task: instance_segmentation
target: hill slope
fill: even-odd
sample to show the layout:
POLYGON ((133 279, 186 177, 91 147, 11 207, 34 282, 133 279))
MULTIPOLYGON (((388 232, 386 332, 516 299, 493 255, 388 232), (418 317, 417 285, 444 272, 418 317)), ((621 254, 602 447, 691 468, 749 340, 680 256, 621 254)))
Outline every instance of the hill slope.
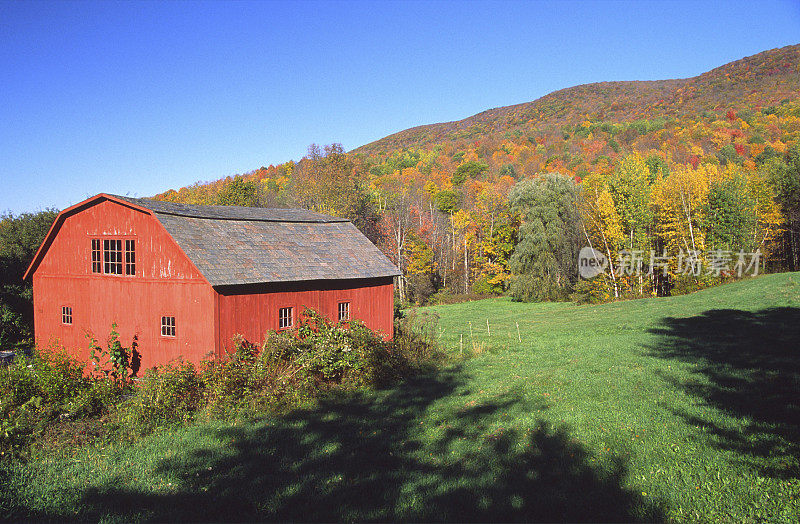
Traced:
MULTIPOLYGON (((773 267, 800 268, 800 240, 786 231, 800 230, 800 215, 792 206, 791 182, 800 145, 800 44, 747 57, 690 79, 588 84, 554 92, 533 102, 489 110, 461 121, 417 127, 386 137, 346 154, 338 144, 315 150, 299 161, 261 168, 244 175, 166 192, 158 198, 184 203, 303 207, 350 218, 407 274, 420 276, 412 287, 422 300, 442 286, 453 293, 476 289, 502 292, 509 280, 509 257, 519 229, 508 202, 509 191, 519 181, 552 172, 607 188, 618 216, 624 215, 622 196, 609 186, 611 178, 627 159, 628 168, 646 177, 649 185, 643 196, 652 211, 676 179, 666 180, 670 172, 681 172, 703 184, 723 176, 746 177, 749 196, 741 196, 743 207, 758 201, 761 211, 746 214, 761 217, 754 227, 767 227, 763 232, 735 232, 738 238, 769 239, 768 256, 773 267), (782 220, 798 224, 775 233, 782 220), (451 220, 458 213, 458 225, 451 220)), ((654 219, 649 231, 673 231, 667 224, 683 223, 679 215, 667 217, 666 210, 654 219)), ((699 209, 713 208, 706 194, 699 209)))
POLYGON ((491 109, 459 121, 419 126, 395 133, 355 149, 353 153, 378 154, 392 150, 448 141, 466 137, 472 139, 522 128, 528 129, 578 124, 586 119, 625 122, 647 118, 676 116, 730 108, 735 110, 774 105, 786 99, 797 100, 800 95, 800 44, 764 52, 729 63, 693 78, 672 80, 608 82, 586 84, 556 91, 532 102, 491 109))

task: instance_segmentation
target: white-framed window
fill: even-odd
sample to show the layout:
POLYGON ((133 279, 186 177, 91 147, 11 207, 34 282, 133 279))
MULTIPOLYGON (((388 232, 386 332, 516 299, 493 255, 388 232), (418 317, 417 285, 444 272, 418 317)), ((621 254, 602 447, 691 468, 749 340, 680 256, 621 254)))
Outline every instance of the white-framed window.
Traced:
POLYGON ((62 316, 62 324, 67 325, 72 325, 73 321, 72 310, 72 306, 62 306, 61 310, 62 316))
POLYGON ((135 264, 136 260, 135 253, 135 240, 129 239, 125 241, 125 275, 136 275, 136 269, 135 264))
POLYGON ((125 275, 132 276, 136 274, 136 244, 135 239, 128 239, 124 240, 124 245, 122 239, 107 238, 104 239, 94 238, 91 241, 91 273, 100 274, 125 275))
POLYGON ((104 272, 106 274, 122 274, 122 243, 121 239, 103 239, 104 272))
POLYGON ((161 335, 167 337, 176 337, 176 324, 174 316, 161 316, 161 335))
POLYGON ((279 329, 287 329, 293 327, 293 307, 283 307, 279 308, 278 317, 278 325, 279 329))
POLYGON ((102 247, 100 239, 91 239, 92 267, 92 273, 103 273, 102 256, 102 247))
POLYGON ((350 302, 338 302, 338 321, 346 321, 350 320, 350 302))

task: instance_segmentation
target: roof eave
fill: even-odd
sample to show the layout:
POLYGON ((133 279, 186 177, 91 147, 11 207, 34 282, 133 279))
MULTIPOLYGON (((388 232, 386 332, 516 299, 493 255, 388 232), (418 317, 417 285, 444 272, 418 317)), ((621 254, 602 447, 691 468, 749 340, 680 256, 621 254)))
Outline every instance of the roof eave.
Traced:
POLYGON ((344 276, 333 278, 301 278, 289 280, 251 280, 229 281, 211 282, 212 287, 224 287, 248 285, 257 285, 282 284, 300 282, 334 281, 355 280, 375 279, 384 278, 393 278, 403 275, 399 272, 395 273, 390 273, 371 275, 344 276))

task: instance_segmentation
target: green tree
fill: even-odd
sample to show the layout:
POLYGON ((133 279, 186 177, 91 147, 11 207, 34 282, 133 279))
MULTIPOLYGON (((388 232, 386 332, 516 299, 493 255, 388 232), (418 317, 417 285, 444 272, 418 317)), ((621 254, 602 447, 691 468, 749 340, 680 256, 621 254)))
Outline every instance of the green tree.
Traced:
POLYGON ((515 168, 513 164, 504 164, 499 171, 499 176, 509 176, 517 180, 518 176, 515 168))
POLYGON ((652 172, 646 162, 637 155, 629 155, 619 162, 616 168, 607 181, 608 189, 620 218, 624 236, 622 246, 632 250, 650 250, 653 219, 650 203, 651 199, 651 189, 650 184, 652 172))
POLYGON ((719 160, 720 164, 725 165, 731 163, 741 165, 744 159, 739 155, 737 153, 733 144, 727 144, 719 150, 716 154, 717 159, 719 160))
POLYGON ((660 175, 663 177, 669 176, 670 171, 668 163, 660 156, 654 154, 647 157, 645 163, 650 172, 650 176, 649 178, 651 183, 660 175))
POLYGON ((457 167, 452 177, 452 181, 453 185, 458 186, 462 185, 465 182, 467 178, 477 178, 488 169, 488 165, 474 161, 469 161, 463 163, 457 167))
POLYGON ((783 158, 773 158, 765 162, 762 168, 766 170, 767 176, 782 210, 787 223, 784 234, 783 243, 784 256, 787 269, 794 271, 800 269, 800 216, 800 142, 795 142, 787 151, 783 158))
POLYGON ((444 213, 451 215, 455 213, 459 209, 461 197, 460 193, 452 190, 442 190, 435 194, 434 197, 435 204, 438 210, 444 213))
POLYGON ((22 281, 24 273, 56 217, 59 211, 49 209, 38 213, 24 213, 16 217, 10 214, 0 216, 0 348, 7 349, 31 342, 33 333, 33 312, 31 283, 22 281))
POLYGON ((760 166, 768 162, 773 159, 778 159, 782 156, 770 145, 767 145, 762 152, 757 155, 754 160, 755 160, 756 165, 760 166))
POLYGON ((256 181, 250 180, 246 180, 242 175, 237 175, 227 184, 226 184, 218 196, 217 201, 218 205, 229 205, 254 207, 259 205, 259 185, 256 181))
POLYGON ((518 214, 522 222, 519 232, 519 241, 510 260, 510 267, 514 276, 510 288, 511 293, 515 300, 528 301, 555 300, 566 297, 573 287, 577 277, 577 256, 579 249, 579 238, 578 190, 573 179, 556 173, 547 173, 535 179, 519 182, 510 190, 509 199, 512 211, 518 214))
POLYGON ((711 248, 750 251, 753 247, 753 230, 756 224, 756 218, 753 212, 755 206, 755 202, 748 190, 746 178, 740 174, 714 181, 709 188, 707 208, 705 212, 707 224, 706 245, 711 248))

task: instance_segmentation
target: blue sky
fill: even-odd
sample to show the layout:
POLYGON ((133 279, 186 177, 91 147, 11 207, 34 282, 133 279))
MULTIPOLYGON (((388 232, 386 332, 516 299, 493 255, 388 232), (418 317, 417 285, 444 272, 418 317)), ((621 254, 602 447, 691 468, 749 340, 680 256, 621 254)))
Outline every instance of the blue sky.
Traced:
POLYGON ((63 208, 99 192, 144 196, 303 157, 309 144, 340 142, 348 150, 414 125, 460 119, 490 108, 530 101, 555 90, 587 82, 689 77, 762 50, 800 43, 800 2, 461 2, 12 2, 0 0, 0 212, 36 211, 48 207, 63 208))

